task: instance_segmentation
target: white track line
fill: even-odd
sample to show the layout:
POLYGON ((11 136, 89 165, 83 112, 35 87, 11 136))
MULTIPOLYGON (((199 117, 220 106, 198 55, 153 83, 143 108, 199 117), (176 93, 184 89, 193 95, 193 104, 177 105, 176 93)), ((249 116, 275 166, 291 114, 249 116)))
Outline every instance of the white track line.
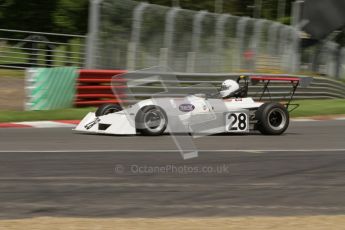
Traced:
MULTIPOLYGON (((181 151, 177 150, 142 150, 127 150, 129 149, 121 150, 117 150, 119 149, 113 150, 106 149, 96 150, 98 149, 92 150, 88 149, 86 150, 0 150, 0 153, 72 153, 95 152, 111 152, 118 153, 122 152, 145 153, 156 153, 167 152, 178 153, 181 151)), ((343 149, 250 149, 236 150, 232 149, 210 150, 197 150, 197 151, 201 153, 204 152, 242 152, 253 153, 276 152, 345 152, 345 148, 341 148, 343 149)), ((185 150, 183 151, 187 151, 189 150, 185 150)), ((191 151, 195 151, 195 150, 191 150, 191 151)))
POLYGON ((31 126, 33 128, 57 128, 70 127, 74 127, 77 125, 52 121, 43 121, 35 122, 37 121, 34 121, 30 122, 15 122, 12 124, 26 125, 31 126))
POLYGON ((291 121, 296 122, 310 122, 321 121, 319 120, 312 119, 306 118, 298 118, 296 119, 290 119, 291 121))

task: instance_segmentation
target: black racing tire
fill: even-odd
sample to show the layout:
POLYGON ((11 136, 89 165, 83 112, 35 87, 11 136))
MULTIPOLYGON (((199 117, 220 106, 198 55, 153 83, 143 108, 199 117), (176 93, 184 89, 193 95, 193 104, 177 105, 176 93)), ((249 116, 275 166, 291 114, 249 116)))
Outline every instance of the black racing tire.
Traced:
POLYGON ((138 112, 135 119, 137 131, 141 133, 142 135, 155 136, 160 135, 164 132, 166 128, 168 123, 168 119, 166 114, 165 112, 161 107, 153 105, 149 105, 141 108, 138 112))
POLYGON ((273 102, 267 102, 269 103, 265 103, 259 107, 255 114, 255 117, 257 121, 256 127, 262 134, 267 135, 279 135, 285 132, 289 125, 289 114, 285 106, 279 103, 273 102))
POLYGON ((112 113, 122 111, 122 107, 120 105, 116 104, 104 104, 100 106, 99 106, 95 113, 96 117, 106 115, 112 113))

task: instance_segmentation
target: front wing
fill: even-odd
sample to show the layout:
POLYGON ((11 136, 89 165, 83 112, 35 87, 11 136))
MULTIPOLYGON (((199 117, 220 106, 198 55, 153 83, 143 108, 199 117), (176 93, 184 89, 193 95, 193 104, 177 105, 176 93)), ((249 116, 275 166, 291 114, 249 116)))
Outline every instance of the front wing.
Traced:
POLYGON ((93 133, 106 134, 129 135, 136 134, 135 123, 131 118, 131 117, 125 114, 120 112, 116 113, 112 113, 107 115, 96 117, 95 113, 89 112, 78 125, 75 129, 77 131, 93 133))

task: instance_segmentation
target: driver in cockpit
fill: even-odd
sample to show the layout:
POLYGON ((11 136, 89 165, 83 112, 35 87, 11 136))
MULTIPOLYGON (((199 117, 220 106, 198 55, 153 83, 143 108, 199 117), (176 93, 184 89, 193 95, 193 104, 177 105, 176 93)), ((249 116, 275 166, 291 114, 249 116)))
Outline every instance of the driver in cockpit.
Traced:
POLYGON ((244 78, 244 76, 240 76, 237 81, 236 81, 229 79, 226 80, 222 83, 220 91, 220 95, 223 99, 234 98, 242 98, 247 97, 248 89, 247 83, 246 85, 241 87, 239 84, 239 81, 244 78))

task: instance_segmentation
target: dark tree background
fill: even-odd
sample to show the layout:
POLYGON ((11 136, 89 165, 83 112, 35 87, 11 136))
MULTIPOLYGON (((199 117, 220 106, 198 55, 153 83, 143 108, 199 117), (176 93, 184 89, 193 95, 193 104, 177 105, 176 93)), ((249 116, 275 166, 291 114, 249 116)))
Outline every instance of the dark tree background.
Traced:
POLYGON ((88 4, 88 0, 0 0, 0 28, 8 29, 27 30, 31 31, 52 32, 78 34, 84 34, 87 32, 88 4))
MULTIPOLYGON (((0 28, 47 32, 51 32, 75 34, 87 34, 88 10, 89 0, 0 0, 0 28)), ((223 12, 241 16, 253 16, 253 7, 255 0, 223 0, 223 12)), ((206 10, 210 12, 214 12, 215 4, 215 0, 179 0, 181 8, 196 10, 206 10)), ((262 6, 261 17, 272 20, 277 20, 277 0, 262 0, 262 6)), ((173 0, 148 0, 149 3, 170 6, 172 5, 173 0)), ((294 0, 286 0, 286 10, 285 15, 290 16, 291 3, 294 0)), ((284 19, 278 19, 283 22, 287 22, 290 20, 284 19)), ((113 0, 116 1, 123 1, 121 0, 113 0)))

